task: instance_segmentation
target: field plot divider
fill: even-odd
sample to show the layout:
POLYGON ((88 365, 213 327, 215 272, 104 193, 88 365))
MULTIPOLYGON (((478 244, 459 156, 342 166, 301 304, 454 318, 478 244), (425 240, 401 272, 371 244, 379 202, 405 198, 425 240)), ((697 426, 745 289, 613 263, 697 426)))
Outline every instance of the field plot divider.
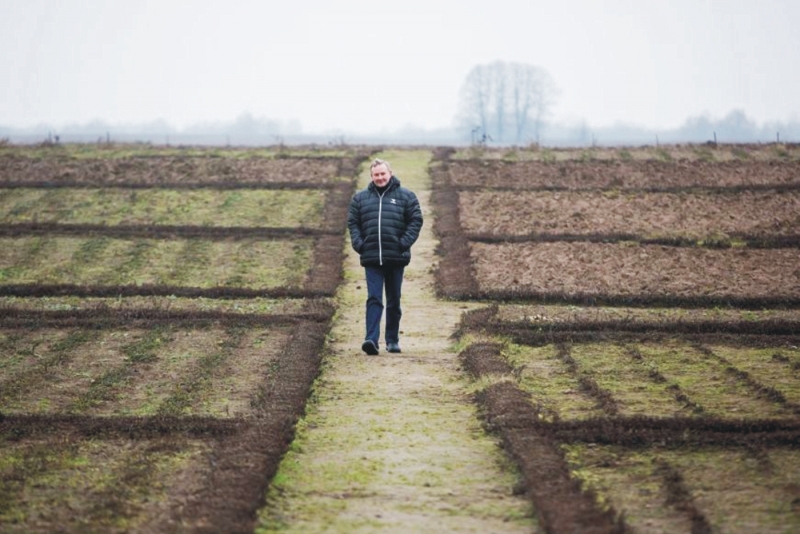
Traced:
POLYGON ((800 407, 797 403, 789 402, 782 393, 771 386, 764 384, 749 373, 740 369, 727 359, 703 344, 695 343, 693 348, 699 353, 708 358, 716 361, 722 365, 728 373, 735 377, 739 380, 758 396, 763 396, 771 401, 779 404, 792 411, 797 415, 800 415, 800 407))
MULTIPOLYGON (((493 332, 510 336, 522 343, 532 334, 536 340, 547 333, 566 332, 602 332, 617 333, 624 332, 644 334, 654 333, 677 334, 725 334, 775 336, 790 336, 800 334, 800 321, 773 319, 758 321, 716 321, 706 320, 693 322, 676 320, 662 321, 628 321, 624 320, 594 321, 527 322, 504 322, 498 321, 482 325, 493 332)), ((482 326, 469 321, 468 325, 473 328, 482 326)))
MULTIPOLYGON (((489 430, 502 436, 505 449, 518 464, 543 526, 547 532, 628 532, 629 528, 610 502, 607 511, 601 511, 592 492, 582 490, 578 480, 573 478, 560 444, 578 442, 636 448, 649 447, 719 447, 748 449, 767 446, 800 447, 800 419, 724 419, 716 417, 687 417, 609 416, 567 421, 549 421, 527 393, 517 385, 513 369, 501 354, 502 343, 475 343, 465 348, 459 356, 466 370, 477 380, 485 380, 489 385, 482 388, 475 396, 489 430)), ((681 482, 680 472, 667 468, 659 473, 662 483, 672 497, 681 499, 670 504, 687 513, 693 524, 701 527, 708 522, 692 505, 693 499, 681 482)))
POLYGON ((344 252, 347 214, 349 207, 349 202, 356 189, 356 182, 354 177, 351 181, 339 183, 327 193, 322 211, 322 220, 331 224, 331 231, 318 237, 315 241, 313 248, 311 262, 312 267, 305 282, 304 289, 312 294, 318 293, 332 296, 343 279, 344 273, 343 265, 345 256, 344 252))
POLYGON ((598 408, 602 410, 607 416, 615 416, 619 415, 619 405, 611 392, 601 386, 590 376, 581 370, 578 362, 572 357, 570 347, 563 343, 558 343, 557 346, 558 359, 564 363, 568 371, 576 380, 581 390, 588 396, 595 400, 598 408))
POLYGON ((293 239, 299 237, 313 237, 335 235, 340 235, 341 231, 337 229, 298 227, 227 227, 180 225, 115 225, 39 223, 0 224, 0 237, 59 235, 64 236, 102 236, 124 238, 174 239, 191 238, 215 240, 226 239, 250 239, 254 238, 277 239, 293 239))
MULTIPOLYGON (((651 363, 648 367, 647 375, 654 383, 665 385, 667 389, 671 392, 675 400, 696 414, 701 414, 705 412, 705 408, 691 399, 683 390, 679 384, 675 382, 670 382, 661 372, 658 368, 651 363)), ((630 345, 624 344, 623 348, 630 358, 634 360, 637 364, 641 364, 644 360, 644 356, 637 348, 630 345)))
POLYGON ((212 183, 196 182, 163 182, 150 184, 137 182, 81 182, 68 180, 64 181, 0 181, 0 189, 132 189, 136 190, 141 189, 208 190, 307 190, 334 189, 339 187, 340 183, 329 181, 321 181, 317 184, 305 182, 275 182, 253 183, 233 181, 212 183))
POLYGON ((662 485, 667 496, 666 503, 672 505, 675 509, 684 513, 688 518, 692 525, 691 533, 706 533, 711 534, 713 529, 705 514, 696 506, 694 497, 688 487, 681 472, 667 461, 660 459, 656 465, 655 473, 658 474, 662 481, 662 485))
POLYGON ((549 292, 518 290, 480 290, 473 292, 457 292, 448 288, 448 292, 443 295, 448 298, 477 301, 493 302, 551 304, 589 306, 675 308, 717 308, 715 307, 756 310, 769 309, 800 309, 800 297, 744 297, 736 295, 704 296, 706 295, 686 296, 641 294, 637 295, 549 292))
MULTIPOLYGON (((253 407, 258 413, 238 435, 225 437, 218 442, 215 453, 217 460, 199 498, 194 499, 175 513, 178 524, 189 525, 189 531, 206 532, 252 532, 255 525, 257 511, 263 504, 267 488, 277 471, 281 458, 294 437, 296 422, 303 414, 314 381, 319 373, 325 339, 330 327, 333 311, 332 306, 322 322, 309 322, 293 331, 286 343, 274 376, 253 399, 253 407)), ((152 525, 155 532, 166 531, 165 525, 152 525)))
POLYGON ((0 414, 0 432, 4 435, 12 435, 17 439, 36 439, 50 435, 66 435, 90 437, 94 439, 115 439, 122 438, 144 440, 179 434, 195 437, 218 437, 236 435, 250 425, 247 419, 240 418, 222 419, 213 417, 184 415, 180 416, 159 415, 155 416, 121 416, 109 417, 105 416, 49 414, 0 414))
POLYGON ((566 234, 546 233, 512 234, 466 233, 465 236, 468 241, 491 244, 496 243, 562 242, 616 243, 625 242, 634 242, 644 245, 656 245, 672 247, 696 247, 721 249, 739 247, 766 249, 779 248, 800 248, 800 235, 796 234, 786 235, 760 235, 738 234, 723 239, 717 238, 658 237, 654 238, 632 234, 566 234))
POLYGON ((431 196, 431 204, 436 215, 433 230, 439 241, 438 252, 441 260, 436 270, 435 285, 437 295, 457 298, 478 293, 479 287, 472 264, 469 243, 460 225, 459 206, 459 193, 450 188, 450 180, 445 163, 437 163, 433 160, 429 168, 432 179, 433 189, 431 196))
POLYGON ((713 193, 730 193, 766 191, 786 192, 800 190, 800 183, 788 183, 746 184, 726 186, 698 185, 676 186, 614 187, 616 186, 598 187, 541 186, 524 184, 503 186, 491 185, 463 185, 456 184, 452 185, 452 190, 456 192, 513 192, 517 191, 534 192, 581 192, 585 193, 623 190, 626 193, 683 193, 690 192, 713 193))
POLYGON ((318 323, 328 321, 332 311, 332 306, 326 303, 309 301, 305 306, 304 312, 295 314, 268 314, 234 313, 219 311, 181 311, 150 308, 136 308, 117 310, 103 306, 82 310, 56 310, 52 311, 28 310, 9 307, 0 307, 0 328, 79 328, 102 329, 115 328, 130 329, 155 327, 167 324, 182 328, 205 327, 210 325, 262 327, 274 325, 293 325, 307 323, 318 323))
MULTIPOLYGON (((593 493, 582 490, 580 482, 572 477, 565 457, 557 441, 547 427, 537 423, 541 414, 531 401, 530 396, 519 388, 512 380, 499 380, 478 393, 475 398, 484 415, 485 423, 489 430, 498 434, 503 440, 504 448, 517 464, 522 474, 526 488, 546 533, 579 532, 591 534, 625 533, 630 531, 621 515, 612 507, 602 511, 593 493)), ((502 345, 489 343, 470 346, 460 354, 460 358, 468 372, 476 379, 495 377, 511 378, 511 374, 503 371, 511 368, 500 353, 502 345)))
POLYGON ((117 297, 140 296, 170 296, 192 298, 200 297, 214 299, 269 298, 293 298, 300 299, 311 298, 332 297, 333 293, 327 290, 321 290, 290 287, 284 287, 253 289, 241 287, 228 287, 222 286, 205 288, 181 286, 153 285, 148 284, 136 285, 95 286, 71 284, 16 284, 14 285, 0 285, 0 296, 33 297, 73 296, 80 297, 117 297))
POLYGON ((751 337, 756 341, 763 341, 769 339, 779 342, 797 341, 800 336, 800 321, 777 319, 768 319, 760 321, 736 320, 719 321, 709 320, 694 321, 682 320, 640 321, 620 319, 616 320, 512 321, 502 321, 497 318, 499 306, 495 303, 488 306, 463 313, 455 334, 457 338, 470 331, 481 331, 509 337, 516 343, 527 345, 538 346, 544 343, 553 343, 603 339, 612 334, 616 339, 621 335, 631 339, 648 338, 659 338, 670 335, 684 337, 721 336, 730 335, 744 338, 751 337))

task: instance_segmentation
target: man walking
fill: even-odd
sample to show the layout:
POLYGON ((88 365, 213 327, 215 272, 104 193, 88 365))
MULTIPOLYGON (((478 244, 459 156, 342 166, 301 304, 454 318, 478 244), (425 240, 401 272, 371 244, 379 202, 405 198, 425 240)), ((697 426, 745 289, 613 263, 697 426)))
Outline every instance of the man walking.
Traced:
POLYGON ((368 297, 366 303, 366 336, 361 349, 369 355, 379 354, 380 324, 384 308, 383 301, 384 288, 386 295, 386 320, 385 333, 386 351, 393 353, 401 352, 399 344, 399 326, 402 313, 400 304, 404 267, 409 264, 411 256, 410 249, 417 239, 423 223, 422 213, 416 194, 401 185, 399 179, 393 175, 389 163, 376 158, 370 165, 371 182, 367 188, 356 193, 353 197, 349 207, 348 224, 352 247, 360 256, 360 263, 365 268, 368 297))

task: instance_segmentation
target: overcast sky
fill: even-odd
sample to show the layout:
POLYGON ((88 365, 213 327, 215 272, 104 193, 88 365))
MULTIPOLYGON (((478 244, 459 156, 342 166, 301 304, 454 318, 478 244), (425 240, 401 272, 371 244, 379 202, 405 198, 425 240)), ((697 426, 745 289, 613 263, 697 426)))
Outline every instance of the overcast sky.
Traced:
POLYGON ((452 126, 458 110, 459 92, 465 76, 474 65, 498 60, 528 63, 548 70, 561 92, 551 118, 558 121, 586 121, 592 126, 608 126, 618 122, 656 128, 679 126, 687 117, 705 114, 717 119, 738 108, 757 122, 800 119, 800 0, 391 0, 223 0, 0 0, 0 126, 31 126, 42 122, 57 126, 100 119, 113 123, 149 122, 160 118, 179 128, 202 121, 230 121, 246 111, 263 118, 299 120, 305 132, 320 133, 334 131, 366 133, 397 130, 408 125, 431 128, 452 126))

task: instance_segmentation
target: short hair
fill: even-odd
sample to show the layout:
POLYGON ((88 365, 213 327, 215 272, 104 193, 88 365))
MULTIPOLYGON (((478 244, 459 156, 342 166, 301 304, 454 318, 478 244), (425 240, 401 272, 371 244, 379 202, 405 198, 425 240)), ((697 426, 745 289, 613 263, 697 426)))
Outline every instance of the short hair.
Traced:
POLYGON ((381 159, 375 158, 370 165, 370 174, 372 174, 372 170, 376 167, 380 165, 385 165, 390 174, 392 173, 392 170, 390 165, 389 162, 381 159))

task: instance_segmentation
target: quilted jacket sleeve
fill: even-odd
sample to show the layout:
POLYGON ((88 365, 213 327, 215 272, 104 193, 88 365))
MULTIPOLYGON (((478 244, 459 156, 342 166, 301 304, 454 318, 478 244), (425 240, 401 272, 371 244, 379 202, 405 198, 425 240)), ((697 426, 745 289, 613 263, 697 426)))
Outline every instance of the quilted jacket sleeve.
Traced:
POLYGON ((420 204, 415 194, 409 190, 405 190, 408 196, 408 201, 406 204, 404 214, 406 225, 405 230, 400 238, 400 246, 402 251, 406 251, 411 248, 418 238, 423 224, 423 219, 420 204))
POLYGON ((359 255, 362 251, 364 243, 364 238, 362 234, 361 215, 360 203, 361 201, 360 195, 358 193, 352 197, 349 209, 347 222, 350 235, 352 249, 353 248, 359 255))

